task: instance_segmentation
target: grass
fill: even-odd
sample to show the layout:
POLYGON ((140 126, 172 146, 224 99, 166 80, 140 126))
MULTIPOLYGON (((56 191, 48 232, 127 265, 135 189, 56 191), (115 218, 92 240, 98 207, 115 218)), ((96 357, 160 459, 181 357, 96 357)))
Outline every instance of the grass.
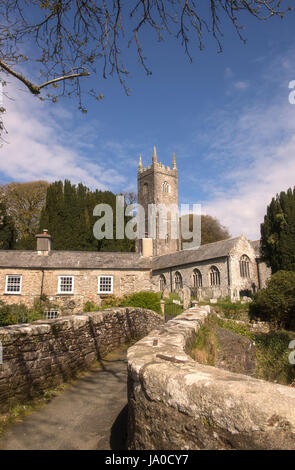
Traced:
POLYGON ((190 352, 194 360, 203 364, 214 366, 216 362, 218 350, 218 344, 217 339, 212 327, 215 320, 213 317, 209 317, 205 324, 200 327, 195 341, 193 344, 190 352))
POLYGON ((179 315, 184 312, 184 310, 183 305, 178 305, 180 304, 173 303, 173 300, 181 301, 180 296, 176 293, 170 293, 169 296, 164 298, 165 304, 165 314, 172 316, 176 316, 179 315))
POLYGON ((256 370, 256 376, 262 379, 286 385, 293 383, 295 379, 295 366, 289 363, 288 357, 291 351, 288 348, 290 341, 295 339, 295 332, 283 330, 272 330, 268 333, 260 333, 251 331, 247 325, 238 324, 233 321, 224 321, 218 317, 217 321, 219 326, 227 329, 241 335, 245 336, 254 341, 255 345, 257 365, 256 370))

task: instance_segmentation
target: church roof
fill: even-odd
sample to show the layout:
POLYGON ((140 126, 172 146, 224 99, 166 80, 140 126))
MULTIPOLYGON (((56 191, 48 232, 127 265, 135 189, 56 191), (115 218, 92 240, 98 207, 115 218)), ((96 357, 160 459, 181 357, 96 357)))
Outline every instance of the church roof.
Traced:
POLYGON ((188 249, 169 254, 159 256, 153 258, 152 267, 153 270, 166 269, 164 268, 170 267, 179 266, 192 263, 199 262, 211 259, 219 258, 228 256, 231 250, 235 245, 237 241, 240 237, 236 237, 212 243, 206 244, 201 246, 197 249, 188 249))
POLYGON ((137 253, 129 252, 101 252, 79 251, 51 251, 48 256, 39 255, 37 251, 5 250, 0 250, 0 268, 38 268, 51 269, 53 268, 66 270, 67 269, 150 269, 150 263, 149 259, 141 256, 137 253))
POLYGON ((255 251, 255 254, 258 256, 260 256, 260 249, 261 241, 259 240, 255 240, 250 242, 255 251))

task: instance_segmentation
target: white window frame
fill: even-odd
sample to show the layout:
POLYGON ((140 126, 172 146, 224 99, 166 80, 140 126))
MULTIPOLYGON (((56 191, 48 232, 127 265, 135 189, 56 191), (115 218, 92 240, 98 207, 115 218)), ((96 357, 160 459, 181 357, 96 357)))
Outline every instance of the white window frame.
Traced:
POLYGON ((22 287, 22 275, 20 274, 9 274, 7 275, 6 275, 5 292, 5 294, 12 295, 21 295, 22 287), (11 277, 19 277, 20 279, 20 290, 18 291, 8 291, 8 279, 11 277))
POLYGON ((53 309, 49 310, 46 310, 45 313, 45 319, 48 320, 57 319, 59 316, 59 310, 53 309))
POLYGON ((98 276, 98 294, 113 294, 113 276, 111 275, 102 275, 98 276), (100 283, 101 278, 110 278, 111 280, 111 290, 109 291, 101 290, 100 283))
POLYGON ((58 278, 58 294, 73 294, 74 292, 74 276, 70 275, 60 275, 58 278), (61 278, 71 278, 72 280, 72 290, 70 291, 62 291, 61 288, 61 278))

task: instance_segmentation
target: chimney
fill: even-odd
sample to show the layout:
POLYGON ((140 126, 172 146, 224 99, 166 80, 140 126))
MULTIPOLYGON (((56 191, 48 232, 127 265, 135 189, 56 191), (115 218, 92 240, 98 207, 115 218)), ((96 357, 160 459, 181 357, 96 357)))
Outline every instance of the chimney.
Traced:
POLYGON ((44 229, 42 234, 38 234, 36 235, 37 245, 37 250, 38 254, 43 255, 47 255, 50 253, 51 249, 51 244, 52 238, 51 240, 51 235, 48 234, 48 230, 46 229, 44 229))

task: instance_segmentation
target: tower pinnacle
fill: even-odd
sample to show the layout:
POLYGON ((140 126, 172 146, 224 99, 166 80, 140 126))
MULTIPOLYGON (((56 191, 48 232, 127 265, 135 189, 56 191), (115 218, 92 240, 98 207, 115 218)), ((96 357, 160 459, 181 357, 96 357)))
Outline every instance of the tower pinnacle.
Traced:
POLYGON ((138 169, 141 170, 143 169, 142 160, 141 154, 139 157, 139 164, 138 169))
POLYGON ((154 145, 153 150, 153 160, 152 158, 153 163, 157 163, 157 157, 156 148, 154 145))
POLYGON ((175 152, 173 152, 172 167, 172 169, 177 169, 176 163, 175 152))

